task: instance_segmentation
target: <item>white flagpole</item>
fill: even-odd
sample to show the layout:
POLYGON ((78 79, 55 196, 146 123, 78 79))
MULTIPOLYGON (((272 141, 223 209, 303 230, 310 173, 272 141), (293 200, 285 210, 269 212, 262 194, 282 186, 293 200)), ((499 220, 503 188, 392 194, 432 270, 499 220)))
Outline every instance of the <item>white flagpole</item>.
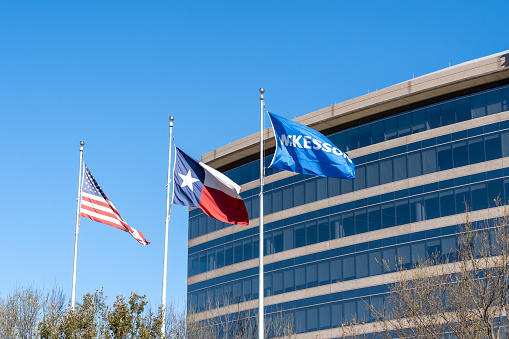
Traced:
POLYGON ((161 304, 163 317, 162 320, 162 327, 161 329, 163 337, 165 335, 166 309, 166 292, 167 270, 167 263, 168 241, 168 231, 171 212, 170 197, 171 170, 172 139, 172 133, 174 117, 170 116, 169 121, 170 119, 169 128, 170 126, 169 143, 169 149, 168 168, 167 183, 166 206, 165 231, 164 257, 163 262, 163 271, 162 294, 162 300, 161 304))
POLYGON ((86 143, 84 141, 80 141, 80 154, 79 177, 78 191, 77 204, 76 222, 75 235, 74 258, 73 272, 72 293, 72 299, 71 304, 73 310, 75 306, 76 275, 77 261, 78 242, 78 238, 80 222, 81 193, 82 170, 83 164, 83 147, 86 143))
POLYGON ((258 339, 264 339, 264 269, 263 265, 264 247, 264 227, 263 218, 264 214, 263 207, 263 195, 264 173, 264 156, 263 158, 264 150, 263 146, 264 112, 264 88, 259 88, 260 96, 260 150, 260 198, 259 229, 260 233, 259 238, 259 300, 258 323, 258 339))

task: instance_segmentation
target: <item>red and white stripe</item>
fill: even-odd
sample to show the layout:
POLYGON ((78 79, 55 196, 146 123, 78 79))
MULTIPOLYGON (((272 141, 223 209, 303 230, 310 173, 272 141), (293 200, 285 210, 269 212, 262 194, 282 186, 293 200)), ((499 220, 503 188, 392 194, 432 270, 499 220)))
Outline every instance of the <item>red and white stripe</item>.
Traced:
POLYGON ((87 193, 82 192, 81 197, 81 209, 80 216, 85 217, 98 222, 115 227, 116 228, 130 233, 140 244, 145 245, 151 244, 144 237, 142 233, 129 226, 120 215, 114 206, 108 198, 105 199, 101 197, 87 193))

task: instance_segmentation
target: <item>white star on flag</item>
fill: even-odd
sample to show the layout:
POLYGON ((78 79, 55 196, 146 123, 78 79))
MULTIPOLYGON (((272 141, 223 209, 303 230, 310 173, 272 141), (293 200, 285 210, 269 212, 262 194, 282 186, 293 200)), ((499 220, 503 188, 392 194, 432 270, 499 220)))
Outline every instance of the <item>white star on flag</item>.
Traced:
POLYGON ((183 181, 181 185, 182 188, 186 186, 189 187, 193 192, 193 183, 200 180, 197 179, 192 177, 191 172, 191 170, 189 170, 187 174, 185 176, 179 173, 178 173, 181 178, 183 181))

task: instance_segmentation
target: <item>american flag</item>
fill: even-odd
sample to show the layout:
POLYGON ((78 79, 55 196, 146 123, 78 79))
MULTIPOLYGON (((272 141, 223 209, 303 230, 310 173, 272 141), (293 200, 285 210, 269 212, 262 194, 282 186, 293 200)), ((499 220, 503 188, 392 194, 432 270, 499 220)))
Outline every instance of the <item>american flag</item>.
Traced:
POLYGON ((145 245, 151 244, 144 237, 142 233, 129 226, 120 215, 112 203, 103 191, 85 164, 85 170, 81 193, 81 209, 80 216, 105 224, 130 233, 140 244, 145 245))

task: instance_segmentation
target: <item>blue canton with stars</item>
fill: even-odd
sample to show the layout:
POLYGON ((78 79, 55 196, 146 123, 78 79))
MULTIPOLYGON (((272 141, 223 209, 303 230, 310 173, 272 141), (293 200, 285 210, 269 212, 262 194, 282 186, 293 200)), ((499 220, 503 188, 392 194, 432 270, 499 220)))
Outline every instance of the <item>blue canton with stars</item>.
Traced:
POLYGON ((101 197, 105 199, 106 199, 106 195, 105 194, 91 173, 86 165, 85 166, 85 171, 82 186, 82 192, 101 197))
POLYGON ((200 200, 202 192, 204 179, 205 179, 205 171, 200 165, 198 161, 188 155, 176 147, 176 159, 174 167, 174 192, 173 203, 179 205, 198 207, 200 206, 200 200))

